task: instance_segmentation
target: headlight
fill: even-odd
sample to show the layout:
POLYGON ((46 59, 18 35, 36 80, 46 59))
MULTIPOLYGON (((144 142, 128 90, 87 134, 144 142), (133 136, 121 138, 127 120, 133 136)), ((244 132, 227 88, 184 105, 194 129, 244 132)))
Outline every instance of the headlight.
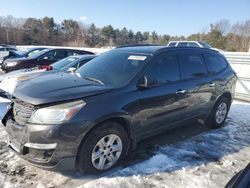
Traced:
POLYGON ((84 101, 80 100, 78 101, 77 101, 66 103, 61 104, 47 107, 39 109, 33 113, 29 120, 30 123, 43 124, 60 124, 66 122, 72 118, 80 109, 86 105, 86 104, 84 101))
POLYGON ((17 62, 9 62, 5 65, 8 66, 13 66, 17 65, 17 62))

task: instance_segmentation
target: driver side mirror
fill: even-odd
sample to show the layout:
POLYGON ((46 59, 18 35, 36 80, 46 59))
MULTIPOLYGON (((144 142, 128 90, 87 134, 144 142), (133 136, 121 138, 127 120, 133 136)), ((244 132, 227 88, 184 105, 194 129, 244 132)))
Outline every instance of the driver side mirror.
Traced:
POLYGON ((46 56, 41 59, 45 60, 48 60, 49 58, 46 56))
POLYGON ((77 69, 74 67, 70 67, 70 69, 69 67, 67 71, 69 72, 73 72, 77 69))
POLYGON ((151 87, 156 87, 158 84, 158 82, 155 78, 147 76, 144 76, 143 78, 138 85, 139 88, 146 89, 153 88, 151 87))

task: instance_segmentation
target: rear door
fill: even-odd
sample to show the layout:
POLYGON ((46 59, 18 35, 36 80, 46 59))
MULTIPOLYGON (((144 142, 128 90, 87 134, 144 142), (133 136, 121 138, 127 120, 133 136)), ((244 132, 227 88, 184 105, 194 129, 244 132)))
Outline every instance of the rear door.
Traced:
POLYGON ((182 80, 186 80, 188 89, 187 97, 188 105, 188 113, 190 118, 206 113, 207 113, 210 108, 210 103, 212 96, 213 98, 213 93, 215 89, 215 85, 212 76, 208 72, 207 66, 204 59, 204 55, 199 51, 191 50, 186 53, 182 53, 181 56, 182 80))

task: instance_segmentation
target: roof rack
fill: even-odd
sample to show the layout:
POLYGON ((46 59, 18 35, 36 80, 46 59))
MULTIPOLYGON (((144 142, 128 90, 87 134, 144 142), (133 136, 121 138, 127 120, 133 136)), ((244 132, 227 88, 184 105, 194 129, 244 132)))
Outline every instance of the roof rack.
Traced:
POLYGON ((128 44, 126 45, 122 45, 115 48, 119 48, 130 47, 139 46, 164 46, 160 44, 128 44))

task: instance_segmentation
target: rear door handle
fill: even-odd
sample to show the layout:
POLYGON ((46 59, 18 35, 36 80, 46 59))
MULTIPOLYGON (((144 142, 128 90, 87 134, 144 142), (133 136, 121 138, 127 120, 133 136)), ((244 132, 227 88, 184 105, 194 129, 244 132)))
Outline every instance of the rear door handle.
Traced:
POLYGON ((186 93, 186 90, 184 90, 180 89, 176 91, 176 94, 182 94, 186 93))
POLYGON ((215 85, 215 83, 209 83, 209 87, 214 87, 215 85))

